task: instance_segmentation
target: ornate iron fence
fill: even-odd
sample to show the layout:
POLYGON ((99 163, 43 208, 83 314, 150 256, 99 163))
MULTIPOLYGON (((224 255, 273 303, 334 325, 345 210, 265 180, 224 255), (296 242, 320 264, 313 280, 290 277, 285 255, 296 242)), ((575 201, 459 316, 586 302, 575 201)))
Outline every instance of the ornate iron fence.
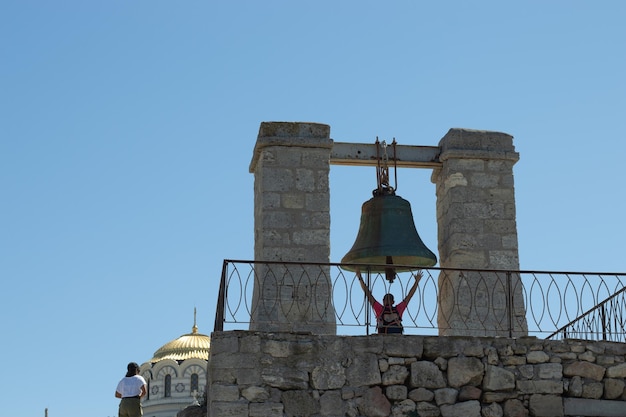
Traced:
MULTIPOLYGON (((516 336, 525 334, 548 338, 575 338, 599 340, 626 341, 626 273, 601 273, 424 268, 415 294, 409 303, 403 317, 404 333, 433 334, 495 335, 516 336)), ((265 262, 224 260, 216 311, 215 331, 243 329, 261 315, 266 320, 294 319, 305 322, 328 318, 329 312, 334 316, 338 334, 368 334, 376 329, 376 320, 357 279, 355 273, 344 270, 338 263, 321 264, 317 263, 265 262), (322 288, 330 288, 330 294, 320 294, 322 288), (320 304, 320 297, 329 300, 320 304)), ((385 293, 393 293, 398 302, 405 297, 414 281, 412 272, 398 272, 392 284, 387 280, 384 273, 369 273, 368 265, 361 265, 363 277, 376 298, 381 299, 385 293)))
POLYGON ((602 340, 622 342, 626 342, 624 335, 626 327, 626 287, 623 288, 569 323, 548 336, 548 338, 561 339, 572 338, 590 340, 602 340))

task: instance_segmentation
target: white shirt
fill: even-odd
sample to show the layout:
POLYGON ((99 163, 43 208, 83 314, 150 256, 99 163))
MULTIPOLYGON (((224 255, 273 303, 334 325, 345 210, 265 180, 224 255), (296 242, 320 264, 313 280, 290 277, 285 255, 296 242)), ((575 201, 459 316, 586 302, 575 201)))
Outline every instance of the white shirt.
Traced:
POLYGON ((135 375, 131 377, 124 377, 118 384, 116 391, 121 394, 122 398, 127 397, 132 397, 140 395, 142 386, 147 385, 145 379, 139 375, 135 375))

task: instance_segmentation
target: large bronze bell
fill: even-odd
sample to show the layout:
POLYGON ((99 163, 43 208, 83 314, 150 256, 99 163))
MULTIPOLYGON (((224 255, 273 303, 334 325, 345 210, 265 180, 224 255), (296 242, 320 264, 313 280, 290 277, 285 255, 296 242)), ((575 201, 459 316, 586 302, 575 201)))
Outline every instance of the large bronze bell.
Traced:
POLYGON ((356 240, 352 248, 342 259, 342 268, 354 272, 356 268, 348 264, 367 264, 371 266, 370 270, 374 272, 385 272, 388 280, 392 282, 396 271, 407 271, 435 265, 437 261, 436 255, 426 247, 419 236, 414 223, 411 208, 408 201, 396 195, 392 190, 385 192, 374 191, 374 196, 363 204, 359 230, 356 240))

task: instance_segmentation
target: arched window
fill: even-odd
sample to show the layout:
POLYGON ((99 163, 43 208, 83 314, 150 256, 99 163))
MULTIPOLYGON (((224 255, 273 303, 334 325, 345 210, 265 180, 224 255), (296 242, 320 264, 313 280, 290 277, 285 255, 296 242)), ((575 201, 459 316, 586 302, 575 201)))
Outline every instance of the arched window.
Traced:
POLYGON ((193 373, 191 376, 190 389, 192 395, 195 391, 198 395, 198 390, 199 386, 198 384, 199 378, 197 373, 193 373))
POLYGON ((165 397, 170 397, 171 395, 171 375, 169 374, 168 373, 165 377, 164 398, 165 397))

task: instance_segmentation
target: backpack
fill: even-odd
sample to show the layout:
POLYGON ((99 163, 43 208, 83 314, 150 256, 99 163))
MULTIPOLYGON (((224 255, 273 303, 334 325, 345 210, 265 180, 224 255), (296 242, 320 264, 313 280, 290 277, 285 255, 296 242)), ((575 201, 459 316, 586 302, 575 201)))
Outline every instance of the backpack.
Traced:
POLYGON ((381 314, 377 319, 377 328, 379 334, 392 334, 390 333, 403 334, 403 327, 401 322, 401 318, 395 306, 385 306, 381 314))

